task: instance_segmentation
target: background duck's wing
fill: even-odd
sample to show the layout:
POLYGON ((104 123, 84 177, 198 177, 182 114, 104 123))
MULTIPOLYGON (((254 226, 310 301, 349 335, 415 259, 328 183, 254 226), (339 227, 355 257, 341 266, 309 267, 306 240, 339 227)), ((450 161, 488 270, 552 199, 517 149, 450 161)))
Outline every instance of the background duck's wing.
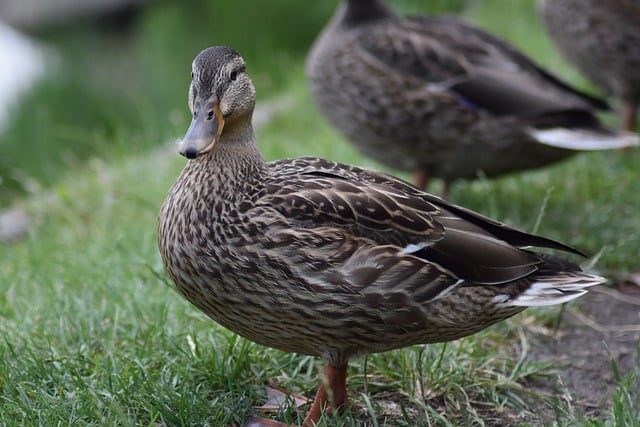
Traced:
POLYGON ((546 112, 570 109, 585 109, 608 108, 605 102, 575 90, 539 67, 516 49, 493 35, 470 26, 456 19, 445 17, 408 17, 386 20, 364 28, 354 38, 352 52, 372 64, 387 68, 391 74, 397 74, 406 78, 424 80, 425 90, 449 93, 465 106, 485 110, 497 115, 510 114, 533 116, 546 112))

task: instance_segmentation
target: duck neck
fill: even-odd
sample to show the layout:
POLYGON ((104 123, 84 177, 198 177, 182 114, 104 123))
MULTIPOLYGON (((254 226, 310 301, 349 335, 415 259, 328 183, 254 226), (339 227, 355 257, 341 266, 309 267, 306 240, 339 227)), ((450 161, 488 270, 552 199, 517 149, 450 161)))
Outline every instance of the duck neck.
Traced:
POLYGON ((190 167, 201 172, 204 171, 206 176, 210 183, 209 187, 210 193, 208 197, 219 199, 224 199, 230 202, 243 200, 260 186, 267 168, 263 157, 256 144, 252 127, 250 123, 233 123, 225 126, 224 131, 216 145, 209 153, 197 159, 191 161, 190 167))
POLYGON ((351 26, 394 16, 392 11, 383 0, 345 0, 341 13, 342 16, 341 21, 347 25, 351 26))

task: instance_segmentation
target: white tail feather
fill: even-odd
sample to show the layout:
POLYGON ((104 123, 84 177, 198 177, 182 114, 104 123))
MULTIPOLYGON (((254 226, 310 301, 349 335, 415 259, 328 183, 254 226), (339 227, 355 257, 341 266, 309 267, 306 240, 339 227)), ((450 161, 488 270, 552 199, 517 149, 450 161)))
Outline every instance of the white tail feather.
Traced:
POLYGON ((607 133, 582 129, 555 128, 547 129, 541 129, 529 128, 528 133, 541 143, 549 146, 572 150, 606 150, 640 146, 640 135, 634 133, 621 131, 607 133))
POLYGON ((494 300, 497 304, 509 306, 522 306, 526 307, 535 306, 546 306, 560 304, 570 301, 583 295, 587 292, 587 288, 599 284, 604 283, 606 279, 598 276, 581 273, 574 273, 568 274, 566 273, 561 276, 549 276, 531 284, 529 288, 523 293, 513 297, 503 294, 495 295, 494 300))

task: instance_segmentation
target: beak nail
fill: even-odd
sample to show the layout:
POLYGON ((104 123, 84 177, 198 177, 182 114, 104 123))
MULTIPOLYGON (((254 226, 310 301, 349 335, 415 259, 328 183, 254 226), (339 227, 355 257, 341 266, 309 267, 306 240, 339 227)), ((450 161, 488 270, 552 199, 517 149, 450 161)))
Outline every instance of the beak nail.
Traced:
POLYGON ((187 159, 193 159, 197 157, 198 153, 198 151, 196 147, 192 145, 188 147, 187 148, 183 154, 187 159))

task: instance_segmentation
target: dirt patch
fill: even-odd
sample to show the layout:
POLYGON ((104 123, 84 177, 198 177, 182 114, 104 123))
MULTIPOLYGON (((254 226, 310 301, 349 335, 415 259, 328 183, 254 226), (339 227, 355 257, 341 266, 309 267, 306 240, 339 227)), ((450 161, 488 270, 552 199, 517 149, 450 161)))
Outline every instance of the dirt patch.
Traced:
POLYGON ((554 336, 538 336, 531 356, 532 360, 550 361, 559 367, 554 372, 556 376, 535 380, 531 386, 545 395, 562 394, 562 398, 571 402, 576 412, 595 417, 611 407, 611 401, 617 385, 612 365, 614 361, 622 377, 636 370, 640 376, 640 367, 638 351, 640 340, 640 293, 621 293, 612 288, 598 287, 580 300, 579 304, 572 306, 565 311, 558 333, 554 336))

